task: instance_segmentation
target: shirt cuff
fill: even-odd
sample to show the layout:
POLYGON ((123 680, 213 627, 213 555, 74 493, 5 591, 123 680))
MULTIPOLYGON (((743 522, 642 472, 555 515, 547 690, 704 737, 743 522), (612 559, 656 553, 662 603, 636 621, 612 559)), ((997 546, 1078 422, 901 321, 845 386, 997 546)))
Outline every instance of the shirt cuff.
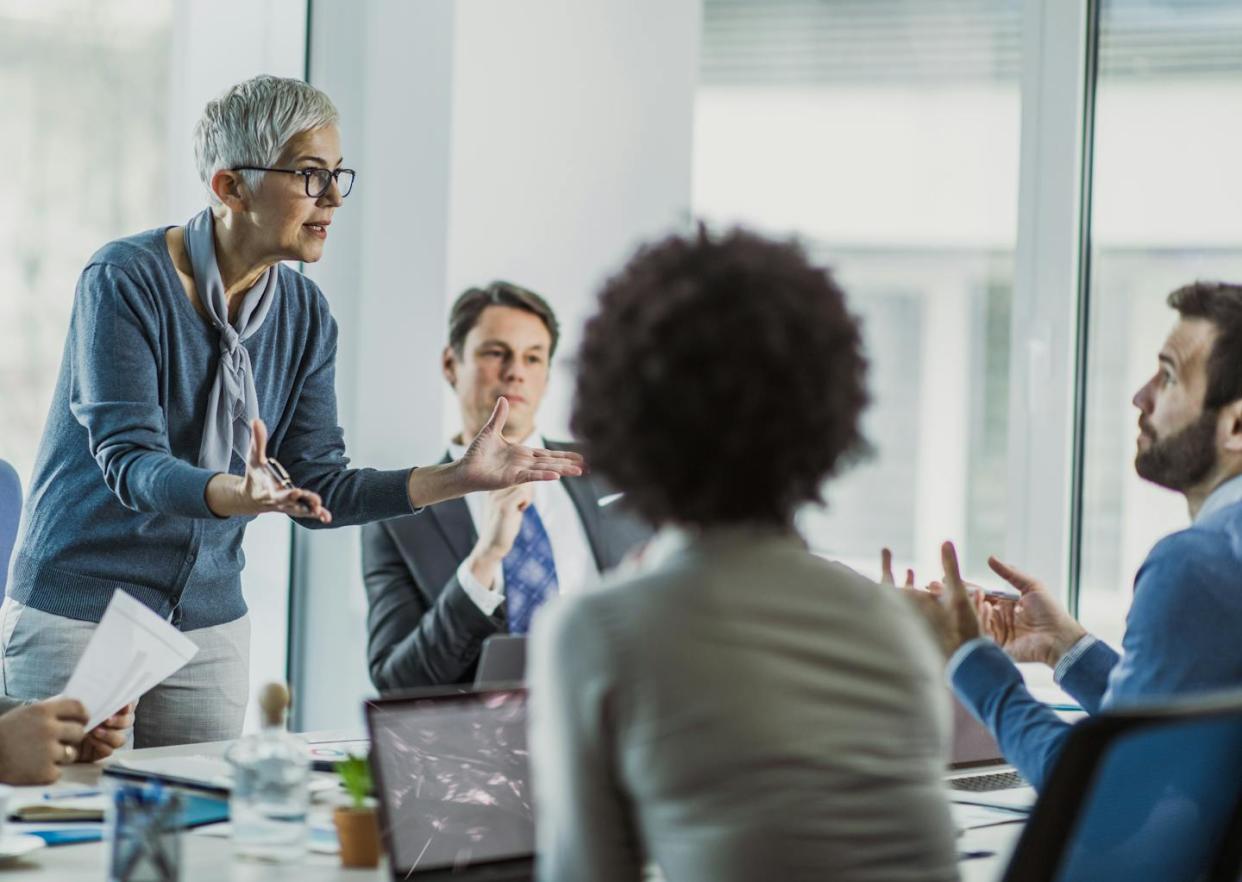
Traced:
POLYGON ((1054 682, 1059 685, 1070 669, 1095 643, 1099 642, 1097 638, 1087 633, 1081 638, 1063 655, 1054 668, 1053 675, 1054 682))
POLYGON ((491 616, 504 600, 503 571, 499 568, 496 576, 495 587, 491 588, 486 587, 476 578, 471 570, 467 559, 460 564, 456 572, 457 579, 462 588, 485 616, 491 616))
POLYGON ((965 659, 977 648, 992 642, 988 637, 977 637, 961 645, 948 660, 945 671, 946 679, 951 683, 958 668, 965 659))

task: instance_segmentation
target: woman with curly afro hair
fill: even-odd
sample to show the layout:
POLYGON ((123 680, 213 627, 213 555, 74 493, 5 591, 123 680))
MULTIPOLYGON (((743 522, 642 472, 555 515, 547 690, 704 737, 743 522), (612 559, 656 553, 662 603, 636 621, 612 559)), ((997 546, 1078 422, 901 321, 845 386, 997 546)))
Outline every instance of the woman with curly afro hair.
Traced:
POLYGON ((809 551, 793 525, 799 506, 824 501, 824 484, 865 447, 858 423, 868 399, 860 330, 838 285, 797 246, 738 230, 715 236, 702 229, 645 246, 604 286, 581 343, 572 423, 591 468, 612 481, 634 513, 663 528, 638 564, 599 591, 558 601, 537 619, 532 643, 532 752, 538 821, 539 877, 546 882, 637 882, 651 860, 669 881, 956 880, 954 833, 941 784, 950 716, 936 647, 899 595, 809 551))

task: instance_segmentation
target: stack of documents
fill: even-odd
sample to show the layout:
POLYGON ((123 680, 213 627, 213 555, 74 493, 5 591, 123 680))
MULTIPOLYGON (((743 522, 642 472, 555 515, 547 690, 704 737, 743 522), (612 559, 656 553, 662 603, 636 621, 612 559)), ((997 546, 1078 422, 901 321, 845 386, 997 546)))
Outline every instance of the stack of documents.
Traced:
POLYGON ((91 635, 85 651, 63 692, 64 697, 80 700, 91 716, 86 729, 93 729, 184 666, 197 653, 197 646, 183 634, 128 594, 118 590, 114 594, 98 626, 91 635))
POLYGON ((41 793, 35 792, 11 799, 9 805, 10 818, 17 821, 32 822, 103 821, 108 800, 101 791, 52 787, 41 793))

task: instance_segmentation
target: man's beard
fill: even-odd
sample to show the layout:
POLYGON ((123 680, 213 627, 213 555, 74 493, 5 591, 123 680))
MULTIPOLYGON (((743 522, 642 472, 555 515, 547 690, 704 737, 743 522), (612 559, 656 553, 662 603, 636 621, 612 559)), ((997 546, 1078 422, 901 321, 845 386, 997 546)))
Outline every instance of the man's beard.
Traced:
POLYGON ((1215 409, 1207 410, 1191 425, 1164 439, 1158 439, 1147 433, 1153 439, 1147 450, 1140 450, 1135 456, 1135 469, 1140 477, 1168 489, 1183 492, 1201 482, 1217 463, 1215 436, 1218 415, 1215 409))

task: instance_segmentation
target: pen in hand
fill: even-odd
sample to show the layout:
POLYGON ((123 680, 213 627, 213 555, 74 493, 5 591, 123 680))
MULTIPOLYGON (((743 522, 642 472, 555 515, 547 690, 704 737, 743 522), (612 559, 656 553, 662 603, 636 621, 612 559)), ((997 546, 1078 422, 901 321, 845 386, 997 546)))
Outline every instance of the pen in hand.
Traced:
MULTIPOLYGON (((276 459, 267 457, 264 464, 268 473, 282 489, 289 490, 297 489, 286 469, 276 459)), ((306 502, 299 500, 296 504, 299 510, 307 515, 311 515, 311 508, 306 502)))

